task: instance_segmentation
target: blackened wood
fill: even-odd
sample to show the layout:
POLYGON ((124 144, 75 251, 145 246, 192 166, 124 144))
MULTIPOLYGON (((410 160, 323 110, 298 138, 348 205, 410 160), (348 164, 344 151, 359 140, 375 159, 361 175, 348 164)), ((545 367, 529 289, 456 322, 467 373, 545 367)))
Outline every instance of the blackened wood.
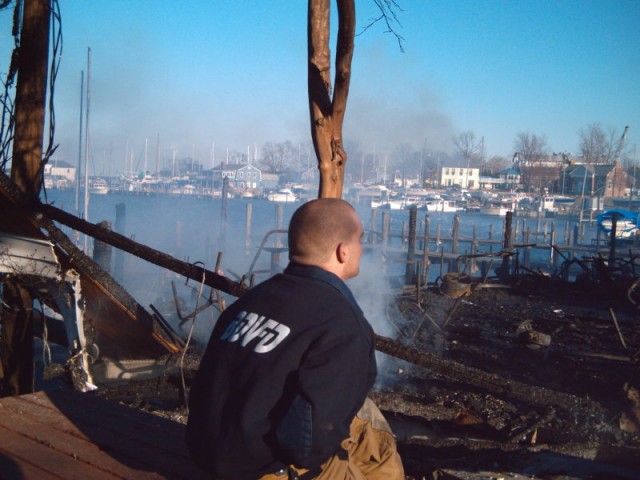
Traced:
MULTIPOLYGON (((34 238, 51 240, 55 246, 56 255, 64 270, 73 269, 80 273, 83 296, 91 301, 86 302, 85 317, 96 330, 100 330, 101 352, 105 354, 152 357, 179 350, 149 313, 120 285, 96 263, 76 246, 54 223, 49 217, 41 213, 42 204, 25 195, 16 186, 4 173, 0 171, 0 207, 3 212, 3 230, 9 232, 34 238), (110 353, 104 347, 110 347, 110 353)), ((94 225, 95 229, 105 230, 94 225)))
POLYGON ((33 327, 33 319, 32 298, 27 288, 21 284, 18 276, 3 281, 2 297, 3 301, 1 320, 2 326, 0 333, 0 358, 2 365, 2 376, 0 386, 0 395, 18 395, 33 392, 34 384, 33 327))
POLYGON ((586 408, 600 410, 599 405, 588 400, 579 398, 572 395, 521 383, 446 359, 408 346, 398 341, 376 334, 376 349, 384 353, 428 369, 447 380, 461 383, 488 391, 496 395, 524 402, 528 404, 545 406, 554 405, 576 412, 586 408))
POLYGON ((115 232, 106 230, 50 205, 39 205, 41 211, 54 220, 83 233, 91 236, 120 249, 152 263, 180 274, 186 277, 203 283, 210 287, 238 297, 247 291, 246 287, 225 277, 196 265, 181 261, 169 255, 134 241, 115 232))

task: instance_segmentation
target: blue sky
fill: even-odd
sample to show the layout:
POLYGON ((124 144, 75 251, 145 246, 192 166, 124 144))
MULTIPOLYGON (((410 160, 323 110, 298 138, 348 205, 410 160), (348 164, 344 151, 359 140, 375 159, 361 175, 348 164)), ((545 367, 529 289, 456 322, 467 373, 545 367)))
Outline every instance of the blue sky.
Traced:
MULTIPOLYGON (((344 133, 347 142, 357 142, 363 150, 391 154, 399 143, 453 152, 452 136, 468 129, 484 140, 485 155, 512 158, 516 135, 523 131, 546 136, 550 151, 578 153, 579 131, 595 121, 620 133, 629 124, 627 143, 631 149, 640 139, 640 1, 634 0, 481 0, 398 0, 400 25, 395 26, 404 39, 404 54, 381 23, 357 36, 344 133)), ((159 137, 162 161, 166 163, 175 149, 179 158, 193 155, 207 167, 224 159, 227 150, 252 153, 266 142, 291 141, 306 148, 310 141, 306 83, 306 1, 278 0, 267 2, 195 0, 190 1, 142 0, 60 0, 64 44, 56 90, 58 159, 77 162, 80 72, 87 69, 87 48, 91 47, 91 144, 97 174, 110 161, 116 170, 125 168, 127 144, 138 165, 147 139, 150 163, 159 137)), ((4 78, 12 45, 10 33, 11 10, 0 11, 0 71, 4 78)), ((372 0, 357 0, 358 33, 378 12, 372 0)))

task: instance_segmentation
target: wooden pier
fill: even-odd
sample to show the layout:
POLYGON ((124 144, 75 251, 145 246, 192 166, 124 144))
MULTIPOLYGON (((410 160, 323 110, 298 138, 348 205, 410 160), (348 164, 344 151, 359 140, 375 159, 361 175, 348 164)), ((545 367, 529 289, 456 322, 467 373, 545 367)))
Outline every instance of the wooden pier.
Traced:
POLYGON ((192 463, 184 443, 184 425, 161 417, 130 408, 98 397, 93 393, 80 393, 69 389, 0 398, 0 480, 43 480, 52 479, 105 480, 124 479, 133 480, 182 479, 204 479, 210 477, 192 463))
POLYGON ((565 278, 571 276, 570 267, 574 276, 584 270, 584 258, 596 261, 608 261, 613 264, 612 259, 628 255, 631 266, 640 265, 640 241, 612 243, 601 235, 586 241, 584 225, 574 225, 572 229, 569 222, 564 222, 563 228, 557 228, 556 223, 538 218, 534 228, 514 215, 506 215, 501 232, 494 232, 492 224, 483 238, 473 224, 472 235, 466 237, 460 234, 461 215, 454 215, 452 226, 446 235, 441 230, 448 227, 438 223, 433 227, 429 213, 419 220, 416 209, 410 209, 401 225, 393 225, 388 211, 383 211, 380 219, 377 211, 373 210, 368 232, 367 245, 369 249, 381 248, 388 261, 406 265, 405 274, 405 284, 415 283, 417 276, 426 282, 430 278, 441 278, 445 273, 462 271, 486 277, 492 268, 504 268, 503 274, 516 273, 521 269, 552 273, 561 271, 565 278))

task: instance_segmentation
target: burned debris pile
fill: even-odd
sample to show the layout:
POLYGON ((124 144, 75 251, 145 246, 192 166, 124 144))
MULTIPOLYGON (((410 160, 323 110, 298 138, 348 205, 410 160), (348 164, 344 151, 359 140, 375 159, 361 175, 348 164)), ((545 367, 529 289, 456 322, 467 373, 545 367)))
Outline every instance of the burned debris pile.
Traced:
MULTIPOLYGON (((640 474, 640 375, 637 367, 640 354, 640 310, 623 295, 611 296, 608 289, 536 275, 521 275, 507 284, 472 282, 462 296, 437 284, 421 294, 421 303, 416 302, 415 292, 408 291, 394 300, 398 313, 392 320, 399 334, 398 340, 378 338, 378 349, 393 356, 384 360, 376 400, 393 424, 408 471, 418 478, 499 478, 502 471, 528 478, 547 478, 544 474, 568 475, 560 478, 637 478, 640 474)), ((620 288, 635 289, 636 281, 611 279, 620 288)))

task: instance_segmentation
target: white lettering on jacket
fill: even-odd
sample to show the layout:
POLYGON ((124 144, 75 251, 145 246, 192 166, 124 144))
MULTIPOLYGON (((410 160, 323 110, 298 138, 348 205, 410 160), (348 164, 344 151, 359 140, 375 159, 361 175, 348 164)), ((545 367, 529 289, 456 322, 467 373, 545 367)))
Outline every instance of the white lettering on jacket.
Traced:
POLYGON ((256 338, 260 339, 252 350, 257 353, 266 353, 272 350, 288 336, 291 330, 285 325, 254 313, 248 313, 241 310, 235 320, 231 322, 221 337, 221 340, 231 342, 240 341, 241 346, 244 347, 256 338))

